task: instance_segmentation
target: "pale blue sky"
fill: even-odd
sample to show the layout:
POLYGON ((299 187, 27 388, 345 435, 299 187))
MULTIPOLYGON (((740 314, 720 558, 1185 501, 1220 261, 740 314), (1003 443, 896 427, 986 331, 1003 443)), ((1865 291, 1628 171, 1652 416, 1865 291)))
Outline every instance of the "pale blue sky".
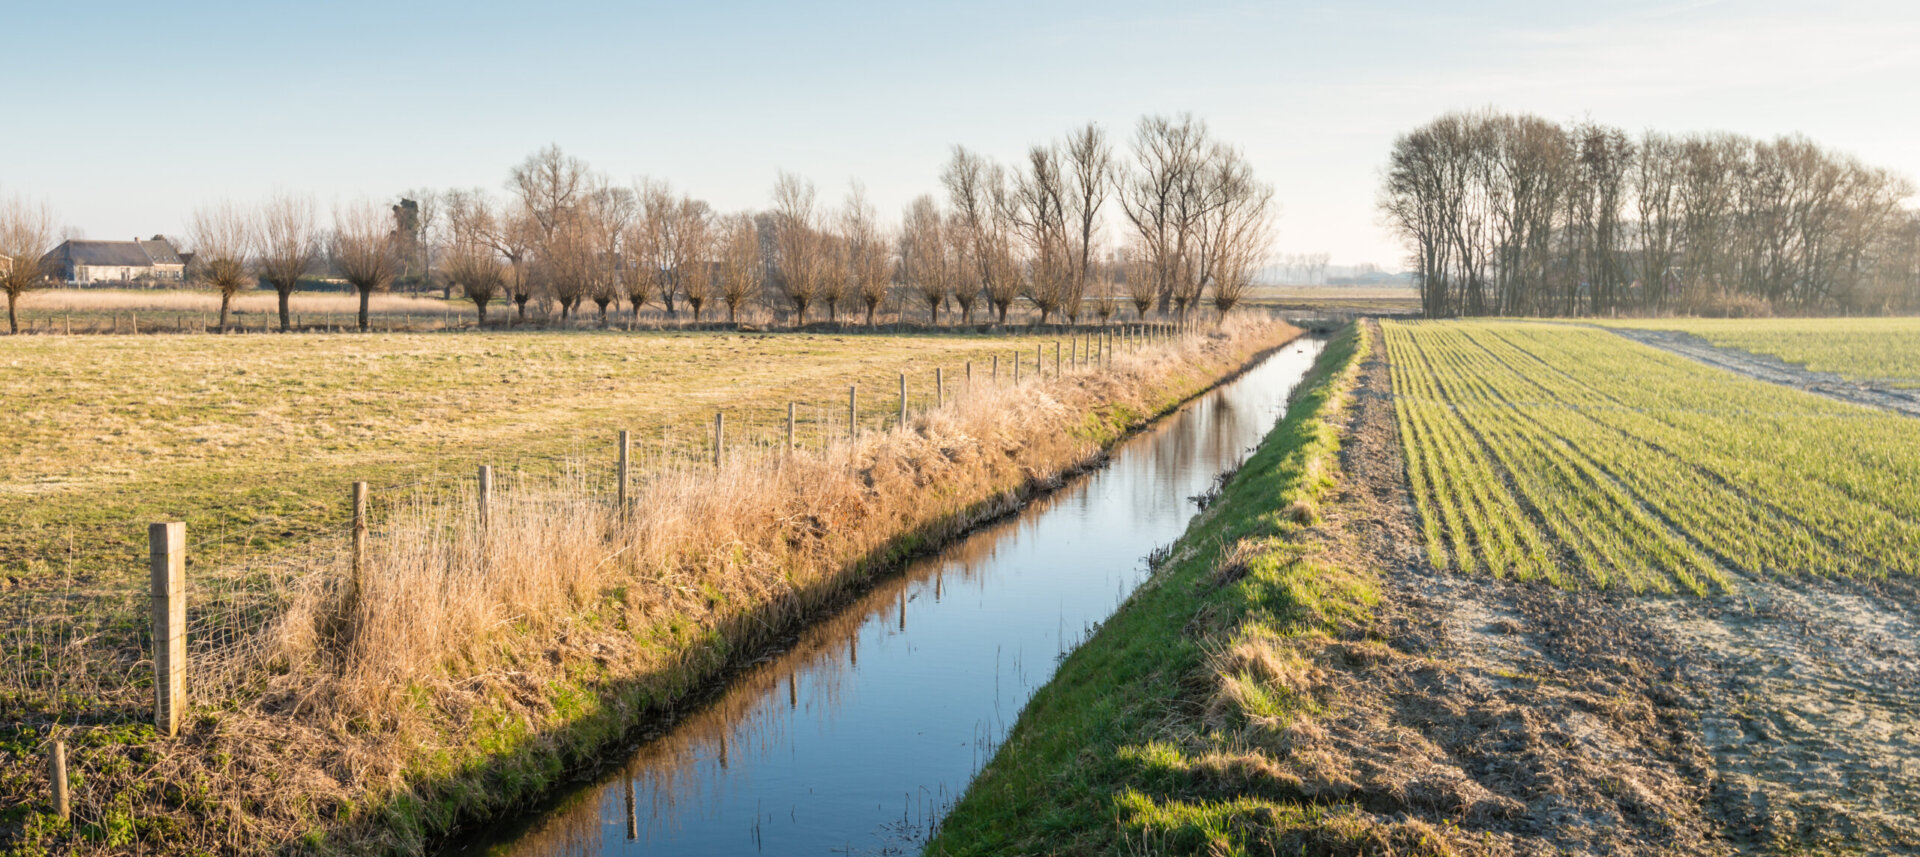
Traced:
POLYGON ((1400 263, 1400 248, 1379 226, 1372 206, 1379 170, 1393 136, 1447 110, 1491 106, 1642 129, 1796 132, 1920 178, 1920 3, 1880 0, 1809 2, 1423 3, 924 3, 818 4, 387 3, 22 3, 12 11, 0 85, 0 193, 25 193, 51 202, 61 220, 98 239, 178 231, 195 205, 225 197, 249 201, 279 187, 311 192, 324 204, 423 186, 500 186, 509 166, 551 141, 616 177, 659 176, 726 209, 763 205, 779 168, 808 175, 835 201, 855 176, 888 214, 935 184, 950 146, 959 142, 1006 160, 1089 119, 1125 136, 1141 113, 1192 110, 1247 152, 1283 202, 1276 251, 1333 253, 1336 263, 1400 263))

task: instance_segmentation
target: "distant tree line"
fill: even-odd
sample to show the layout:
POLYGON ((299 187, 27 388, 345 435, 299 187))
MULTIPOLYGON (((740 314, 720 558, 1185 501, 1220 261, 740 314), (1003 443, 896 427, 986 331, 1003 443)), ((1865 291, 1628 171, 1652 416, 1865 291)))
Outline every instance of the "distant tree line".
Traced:
POLYGON ((1378 202, 1389 224, 1407 240, 1426 315, 1594 315, 1621 312, 1882 312, 1920 309, 1920 213, 1903 206, 1915 189, 1907 178, 1796 136, 1767 141, 1720 133, 1679 136, 1650 131, 1636 139, 1619 129, 1593 123, 1562 125, 1535 116, 1489 112, 1447 114, 1395 140, 1378 202))

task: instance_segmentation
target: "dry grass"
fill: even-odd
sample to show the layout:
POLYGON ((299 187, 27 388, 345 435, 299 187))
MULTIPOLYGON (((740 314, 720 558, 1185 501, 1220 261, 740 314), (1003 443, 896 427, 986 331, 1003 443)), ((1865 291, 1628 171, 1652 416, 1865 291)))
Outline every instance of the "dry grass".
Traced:
MULTIPOLYGON (((915 415, 905 430, 872 433, 814 451, 734 454, 720 472, 673 459, 651 467, 630 510, 614 508, 600 470, 580 461, 554 476, 528 475, 499 485, 483 529, 472 496, 423 491, 381 509, 364 572, 357 581, 340 550, 314 549, 298 572, 269 576, 276 605, 196 646, 196 716, 184 740, 91 740, 75 732, 92 788, 79 801, 78 818, 97 826, 121 816, 135 832, 173 830, 167 848, 246 853, 311 838, 356 843, 355 850, 412 849, 456 818, 533 797, 567 761, 618 734, 640 714, 671 702, 915 548, 946 539, 1097 454, 1119 431, 1287 338, 1285 326, 1247 322, 1172 347, 1119 358, 1111 371, 1086 371, 1015 388, 976 382, 970 393, 915 415)), ((107 854, 98 842, 75 843, 56 831, 23 837, 107 854)), ((13 806, 27 806, 28 769, 14 764, 13 806)))

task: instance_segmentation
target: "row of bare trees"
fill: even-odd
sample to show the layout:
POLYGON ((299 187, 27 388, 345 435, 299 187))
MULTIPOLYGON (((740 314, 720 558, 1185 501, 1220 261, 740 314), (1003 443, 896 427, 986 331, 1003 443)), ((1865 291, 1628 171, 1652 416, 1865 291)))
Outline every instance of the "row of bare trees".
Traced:
POLYGON ((1485 112, 1447 114, 1395 140, 1379 202, 1387 220, 1409 243, 1427 316, 1530 314, 1563 315, 1774 308, 1808 311, 1887 311, 1920 307, 1920 214, 1902 205, 1915 191, 1908 179, 1795 136, 1766 141, 1725 134, 1672 135, 1650 131, 1635 140, 1619 129, 1589 122, 1567 127, 1535 116, 1485 112))
MULTIPOLYGON (((1224 314, 1241 302, 1266 257, 1275 217, 1272 188, 1258 181, 1240 150, 1214 139, 1199 119, 1155 117, 1141 119, 1125 159, 1098 125, 1087 124, 1054 143, 1032 146, 1019 165, 1004 165, 959 146, 941 175, 945 200, 925 194, 908 204, 897 224, 882 217, 857 181, 838 205, 823 203, 811 180, 780 173, 767 210, 724 213, 655 179, 621 184, 552 145, 511 169, 503 196, 482 189, 412 190, 390 209, 363 201, 336 208, 330 230, 320 228, 310 199, 282 193, 253 208, 223 202, 194 212, 187 238, 194 251, 193 278, 222 294, 221 326, 232 297, 258 280, 279 291, 282 329, 290 327, 289 297, 305 277, 330 274, 361 293, 360 326, 367 327, 369 296, 398 282, 460 290, 486 325, 490 307, 504 300, 521 321, 535 303, 567 320, 593 307, 603 324, 611 311, 659 306, 669 317, 686 308, 696 322, 723 305, 728 322, 752 304, 792 314, 797 323, 861 312, 871 325, 884 306, 923 306, 934 324, 948 306, 967 324, 984 301, 1000 323, 1024 299, 1041 321, 1115 318, 1128 303, 1142 319, 1152 311, 1183 317, 1206 302, 1224 314)), ((39 259, 50 249, 50 216, 33 239, 0 246, 9 257, 39 259)), ((0 278, 10 297, 33 285, 30 264, 0 278)))

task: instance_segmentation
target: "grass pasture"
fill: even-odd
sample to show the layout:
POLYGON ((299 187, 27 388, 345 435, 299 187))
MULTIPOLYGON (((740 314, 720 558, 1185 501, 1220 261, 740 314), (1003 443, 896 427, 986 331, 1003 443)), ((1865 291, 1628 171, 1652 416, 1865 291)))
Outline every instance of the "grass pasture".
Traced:
POLYGON ((1386 323, 1385 329, 1409 478, 1422 514, 1424 538, 1434 564, 1569 585, 1706 593, 1724 588, 1727 574, 1838 576, 1920 574, 1920 422, 1736 376, 1593 329, 1512 322, 1386 323))
POLYGON ((1612 326, 1679 331, 1699 336, 1714 345, 1767 355, 1819 372, 1835 373, 1851 380, 1905 389, 1920 389, 1920 317, 1876 317, 1868 318, 1660 319, 1600 322, 1612 326))

